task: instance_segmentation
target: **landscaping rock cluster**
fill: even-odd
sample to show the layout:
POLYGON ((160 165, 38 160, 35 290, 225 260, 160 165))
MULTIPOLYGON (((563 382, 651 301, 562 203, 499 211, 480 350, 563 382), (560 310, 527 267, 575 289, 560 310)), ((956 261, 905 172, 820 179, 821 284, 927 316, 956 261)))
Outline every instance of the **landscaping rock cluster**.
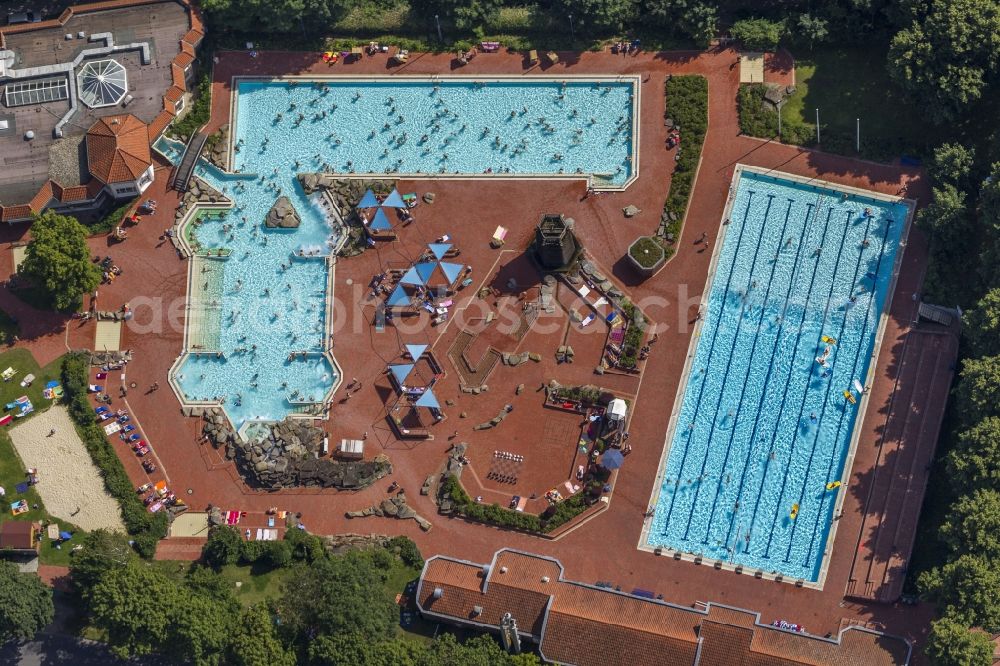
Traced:
POLYGON ((532 352, 510 353, 505 352, 501 354, 501 362, 505 365, 514 367, 530 361, 537 362, 541 362, 541 357, 539 354, 532 352))
POLYGON ((123 351, 118 351, 96 352, 91 353, 90 358, 90 364, 93 366, 99 366, 112 365, 122 363, 126 363, 132 360, 132 354, 130 349, 123 351))
POLYGON ((424 532, 429 531, 432 526, 430 522, 417 514, 407 503, 405 493, 401 492, 395 496, 384 499, 380 503, 361 510, 345 512, 348 519, 367 517, 371 516, 390 517, 402 520, 411 519, 415 521, 424 532))
POLYGON ((498 414, 489 421, 478 424, 472 428, 477 431, 489 429, 496 427, 500 424, 513 409, 513 405, 506 405, 498 414))
POLYGON ((207 160, 221 169, 228 170, 229 124, 224 124, 210 139, 206 144, 204 155, 207 160))
POLYGON ((640 213, 641 213, 641 209, 633 205, 629 205, 623 208, 623 215, 628 218, 634 217, 640 213))
POLYGON ((357 204, 368 189, 372 189, 375 193, 388 194, 395 187, 396 181, 389 179, 374 180, 357 178, 349 178, 339 174, 319 173, 299 173, 298 178, 307 196, 322 189, 329 192, 338 208, 342 211, 354 211, 357 204))
POLYGON ((265 217, 264 223, 267 228, 295 228, 299 227, 301 221, 297 212, 288 197, 281 195, 275 202, 265 217))
POLYGON ((371 461, 341 461, 318 457, 324 438, 323 430, 302 419, 288 419, 270 426, 267 437, 248 441, 242 440, 231 428, 221 408, 213 408, 204 414, 203 434, 215 448, 225 448, 227 459, 234 460, 245 482, 252 487, 273 490, 294 487, 332 487, 340 489, 360 489, 368 486, 393 471, 387 456, 380 455, 371 461))
POLYGON ((367 550, 377 548, 386 548, 389 544, 391 537, 374 533, 365 535, 353 533, 348 533, 320 537, 327 551, 335 555, 340 555, 352 550, 367 550))

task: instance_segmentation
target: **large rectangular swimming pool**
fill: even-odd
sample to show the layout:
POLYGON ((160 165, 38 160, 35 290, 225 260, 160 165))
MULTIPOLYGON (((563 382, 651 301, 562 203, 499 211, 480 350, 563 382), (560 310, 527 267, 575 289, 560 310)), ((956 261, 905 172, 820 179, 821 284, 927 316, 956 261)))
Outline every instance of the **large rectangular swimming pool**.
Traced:
POLYGON ((845 469, 881 318, 895 274, 896 260, 910 217, 908 201, 839 190, 742 168, 739 172, 701 324, 683 385, 680 409, 668 434, 668 444, 654 496, 655 512, 646 529, 645 547, 663 547, 796 580, 819 581, 835 504, 847 485, 845 469))
POLYGON ((236 80, 236 126, 240 143, 233 161, 236 170, 265 174, 276 166, 281 170, 330 171, 361 174, 498 176, 509 175, 592 175, 594 187, 623 187, 633 176, 638 85, 635 77, 559 80, 535 78, 473 80, 459 77, 420 78, 397 76, 389 78, 334 78, 319 80, 236 80))

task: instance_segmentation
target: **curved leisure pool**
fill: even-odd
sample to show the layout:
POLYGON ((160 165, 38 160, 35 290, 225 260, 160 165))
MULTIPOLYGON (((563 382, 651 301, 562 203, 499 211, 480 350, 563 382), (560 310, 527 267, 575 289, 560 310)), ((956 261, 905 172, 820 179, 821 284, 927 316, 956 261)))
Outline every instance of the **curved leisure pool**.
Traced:
POLYGON ((839 191, 744 169, 739 173, 701 327, 683 385, 680 410, 671 428, 652 519, 646 527, 644 546, 665 548, 808 582, 819 581, 834 509, 843 479, 862 396, 856 386, 867 381, 876 335, 894 277, 897 256, 911 212, 908 202, 839 191))

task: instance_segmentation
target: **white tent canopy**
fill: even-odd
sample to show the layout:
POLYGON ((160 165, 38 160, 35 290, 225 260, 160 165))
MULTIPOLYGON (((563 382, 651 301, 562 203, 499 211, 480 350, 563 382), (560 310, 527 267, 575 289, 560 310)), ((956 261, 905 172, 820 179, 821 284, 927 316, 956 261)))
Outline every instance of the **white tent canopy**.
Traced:
POLYGON ((623 399, 615 398, 609 404, 607 410, 607 415, 610 420, 621 421, 625 419, 627 411, 627 407, 626 403, 623 399))

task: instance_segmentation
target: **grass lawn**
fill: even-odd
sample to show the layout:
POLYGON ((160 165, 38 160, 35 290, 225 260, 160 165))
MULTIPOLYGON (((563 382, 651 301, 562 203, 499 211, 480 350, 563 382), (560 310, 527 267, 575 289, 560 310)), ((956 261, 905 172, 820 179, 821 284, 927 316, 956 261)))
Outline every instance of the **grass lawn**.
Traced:
POLYGON ((252 566, 226 565, 221 571, 221 576, 232 583, 232 589, 237 599, 245 606, 258 604, 267 600, 277 598, 280 594, 282 581, 291 573, 291 568, 277 569, 266 573, 252 574, 252 566), (236 582, 242 582, 240 588, 235 587, 236 582))
POLYGON ((796 91, 782 106, 783 141, 810 146, 815 145, 815 113, 819 108, 822 150, 856 157, 855 144, 856 118, 861 122, 861 158, 889 161, 903 154, 920 155, 925 153, 929 145, 939 143, 934 131, 914 114, 901 113, 902 103, 899 90, 891 81, 886 70, 886 52, 880 48, 838 46, 834 48, 820 48, 811 53, 801 53, 795 64, 796 91))
MULTIPOLYGON (((26 480, 25 468, 14 448, 5 428, 0 433, 0 485, 7 491, 0 507, 0 522, 7 520, 26 520, 46 523, 51 521, 37 492, 33 486, 29 486, 27 492, 19 494, 15 489, 16 485, 26 480), (38 505, 39 509, 33 509, 17 516, 11 516, 9 503, 24 498, 30 506, 38 505)), ((47 381, 59 378, 61 358, 44 367, 39 366, 29 351, 22 349, 14 349, 0 354, 0 371, 10 366, 18 372, 10 382, 0 382, 0 405, 5 405, 24 395, 28 396, 37 412, 45 411, 52 403, 41 395, 47 381), (27 374, 35 374, 35 379, 30 387, 21 387, 20 382, 27 374)), ((49 540, 43 540, 40 555, 41 562, 47 564, 68 565, 72 542, 57 550, 49 540)), ((84 533, 72 525, 60 520, 60 529, 71 532, 81 537, 84 533)), ((13 423, 21 423, 20 418, 13 423)), ((32 414, 23 418, 30 419, 32 414)))

